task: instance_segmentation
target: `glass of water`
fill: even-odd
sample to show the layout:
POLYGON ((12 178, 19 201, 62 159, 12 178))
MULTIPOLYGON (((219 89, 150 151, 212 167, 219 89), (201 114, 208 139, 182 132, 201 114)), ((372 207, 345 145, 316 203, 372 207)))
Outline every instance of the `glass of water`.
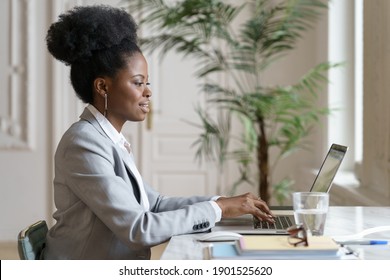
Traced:
POLYGON ((329 194, 322 192, 294 192, 293 195, 293 201, 294 213, 295 219, 297 224, 302 224, 308 233, 314 236, 319 236, 323 235, 326 219, 327 214, 329 206, 329 194))

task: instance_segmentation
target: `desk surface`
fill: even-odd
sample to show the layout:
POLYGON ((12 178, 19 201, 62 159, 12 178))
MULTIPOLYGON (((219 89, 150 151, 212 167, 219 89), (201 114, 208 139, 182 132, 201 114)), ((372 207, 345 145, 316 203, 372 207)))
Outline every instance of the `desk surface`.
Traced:
MULTIPOLYGON (((341 236, 355 234, 367 229, 382 226, 390 226, 390 207, 330 207, 325 227, 324 235, 333 236, 341 236)), ((205 247, 210 245, 207 243, 202 243, 197 241, 198 233, 172 237, 160 259, 170 260, 179 259, 203 259, 203 252, 205 247)), ((352 248, 359 253, 359 257, 363 259, 390 259, 390 245, 353 245, 352 248)), ((378 233, 373 233, 367 236, 369 238, 380 238, 390 240, 390 230, 378 233)))

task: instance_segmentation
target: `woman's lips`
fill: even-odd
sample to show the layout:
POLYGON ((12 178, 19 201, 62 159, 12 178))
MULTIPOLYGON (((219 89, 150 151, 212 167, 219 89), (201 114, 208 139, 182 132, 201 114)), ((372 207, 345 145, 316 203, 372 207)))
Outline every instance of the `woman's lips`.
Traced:
POLYGON ((146 103, 140 103, 139 105, 141 109, 144 113, 149 113, 150 109, 149 106, 149 102, 144 102, 146 103))

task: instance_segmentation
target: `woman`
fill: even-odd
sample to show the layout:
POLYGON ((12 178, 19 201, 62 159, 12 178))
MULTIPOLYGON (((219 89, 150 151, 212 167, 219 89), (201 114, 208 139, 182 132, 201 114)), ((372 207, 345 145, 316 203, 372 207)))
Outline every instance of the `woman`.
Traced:
POLYGON ((137 44, 136 25, 131 16, 123 10, 106 6, 89 6, 75 8, 60 16, 59 20, 50 26, 46 39, 49 52, 57 59, 71 66, 70 76, 73 87, 80 99, 88 104, 78 121, 67 130, 59 143, 55 156, 54 198, 57 209, 53 216, 57 223, 49 230, 45 252, 45 259, 150 259, 150 246, 164 242, 174 235, 207 231, 223 217, 233 217, 245 214, 252 214, 263 220, 273 221, 273 217, 267 205, 250 193, 231 198, 213 197, 170 198, 161 195, 144 183, 134 164, 129 144, 120 132, 126 121, 142 122, 149 111, 149 100, 152 94, 148 86, 148 65, 137 44))

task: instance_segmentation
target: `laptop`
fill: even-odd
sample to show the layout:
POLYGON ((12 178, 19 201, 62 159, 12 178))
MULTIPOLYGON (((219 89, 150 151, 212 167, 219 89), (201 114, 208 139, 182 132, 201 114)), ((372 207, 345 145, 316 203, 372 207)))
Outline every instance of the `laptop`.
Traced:
MULTIPOLYGON (((211 231, 230 231, 242 234, 270 234, 274 235, 281 234, 287 234, 287 228, 295 223, 295 220, 292 206, 279 206, 274 207, 270 207, 275 217, 275 224, 260 221, 249 214, 239 218, 225 218, 220 221, 216 225, 211 231)), ((309 191, 312 192, 329 192, 330 189, 335 176, 342 162, 347 151, 348 147, 337 144, 332 144, 321 166, 309 191)))

